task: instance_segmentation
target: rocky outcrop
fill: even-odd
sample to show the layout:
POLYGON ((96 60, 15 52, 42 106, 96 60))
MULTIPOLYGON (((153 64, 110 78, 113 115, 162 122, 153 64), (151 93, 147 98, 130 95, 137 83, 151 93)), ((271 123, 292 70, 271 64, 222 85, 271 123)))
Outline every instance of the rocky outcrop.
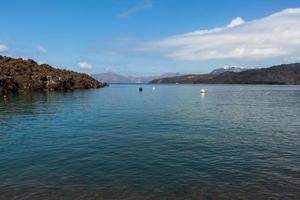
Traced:
POLYGON ((199 75, 195 74, 161 79, 157 79, 150 82, 153 83, 197 83, 220 84, 283 84, 296 85, 300 85, 300 63, 294 63, 296 64, 291 64, 274 66, 269 68, 256 69, 239 72, 226 72, 219 74, 205 74, 199 75))
POLYGON ((77 89, 100 88, 107 85, 98 81, 86 74, 66 70, 58 69, 54 68, 46 64, 39 65, 33 60, 15 59, 13 58, 0 56, 0 93, 15 92, 35 91, 52 90, 70 90, 77 89))

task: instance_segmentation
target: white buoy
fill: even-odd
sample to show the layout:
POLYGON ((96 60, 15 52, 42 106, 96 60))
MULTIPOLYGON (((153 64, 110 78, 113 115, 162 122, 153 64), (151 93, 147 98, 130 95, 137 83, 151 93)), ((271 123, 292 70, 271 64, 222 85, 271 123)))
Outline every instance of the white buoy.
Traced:
POLYGON ((200 93, 203 94, 207 93, 205 89, 202 89, 201 88, 200 93))
POLYGON ((151 89, 156 90, 156 88, 154 87, 151 89))

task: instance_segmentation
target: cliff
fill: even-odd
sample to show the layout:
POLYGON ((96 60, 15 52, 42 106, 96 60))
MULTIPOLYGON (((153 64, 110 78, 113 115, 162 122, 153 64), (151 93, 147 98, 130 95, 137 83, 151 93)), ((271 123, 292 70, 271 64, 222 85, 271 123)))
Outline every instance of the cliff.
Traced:
POLYGON ((46 64, 39 65, 34 60, 15 59, 13 58, 0 56, 0 93, 15 92, 35 91, 52 90, 70 90, 77 89, 100 88, 107 85, 98 81, 86 74, 66 70, 58 69, 46 64))

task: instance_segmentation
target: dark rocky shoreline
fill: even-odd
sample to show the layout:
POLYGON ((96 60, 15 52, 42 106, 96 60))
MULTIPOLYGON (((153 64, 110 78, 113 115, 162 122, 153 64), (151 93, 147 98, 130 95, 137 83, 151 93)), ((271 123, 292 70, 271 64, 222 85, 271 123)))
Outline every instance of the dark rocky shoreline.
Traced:
POLYGON ((82 89, 97 88, 101 88, 106 86, 107 84, 98 81, 86 74, 74 72, 69 70, 57 69, 46 64, 39 64, 32 59, 26 60, 19 58, 18 59, 2 56, 0 56, 0 93, 19 92, 43 91, 66 90, 82 89))

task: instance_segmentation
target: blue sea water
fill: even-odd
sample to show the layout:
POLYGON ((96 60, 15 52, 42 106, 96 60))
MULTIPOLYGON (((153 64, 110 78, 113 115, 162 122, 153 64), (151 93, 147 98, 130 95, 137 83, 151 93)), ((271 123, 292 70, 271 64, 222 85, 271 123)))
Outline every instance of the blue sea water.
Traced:
POLYGON ((248 85, 112 85, 104 89, 10 95, 8 102, 0 101, 0 199, 216 199, 300 199, 300 86, 248 85), (207 94, 200 94, 201 87, 207 90, 207 94), (144 87, 143 93, 138 91, 138 87, 144 87))

